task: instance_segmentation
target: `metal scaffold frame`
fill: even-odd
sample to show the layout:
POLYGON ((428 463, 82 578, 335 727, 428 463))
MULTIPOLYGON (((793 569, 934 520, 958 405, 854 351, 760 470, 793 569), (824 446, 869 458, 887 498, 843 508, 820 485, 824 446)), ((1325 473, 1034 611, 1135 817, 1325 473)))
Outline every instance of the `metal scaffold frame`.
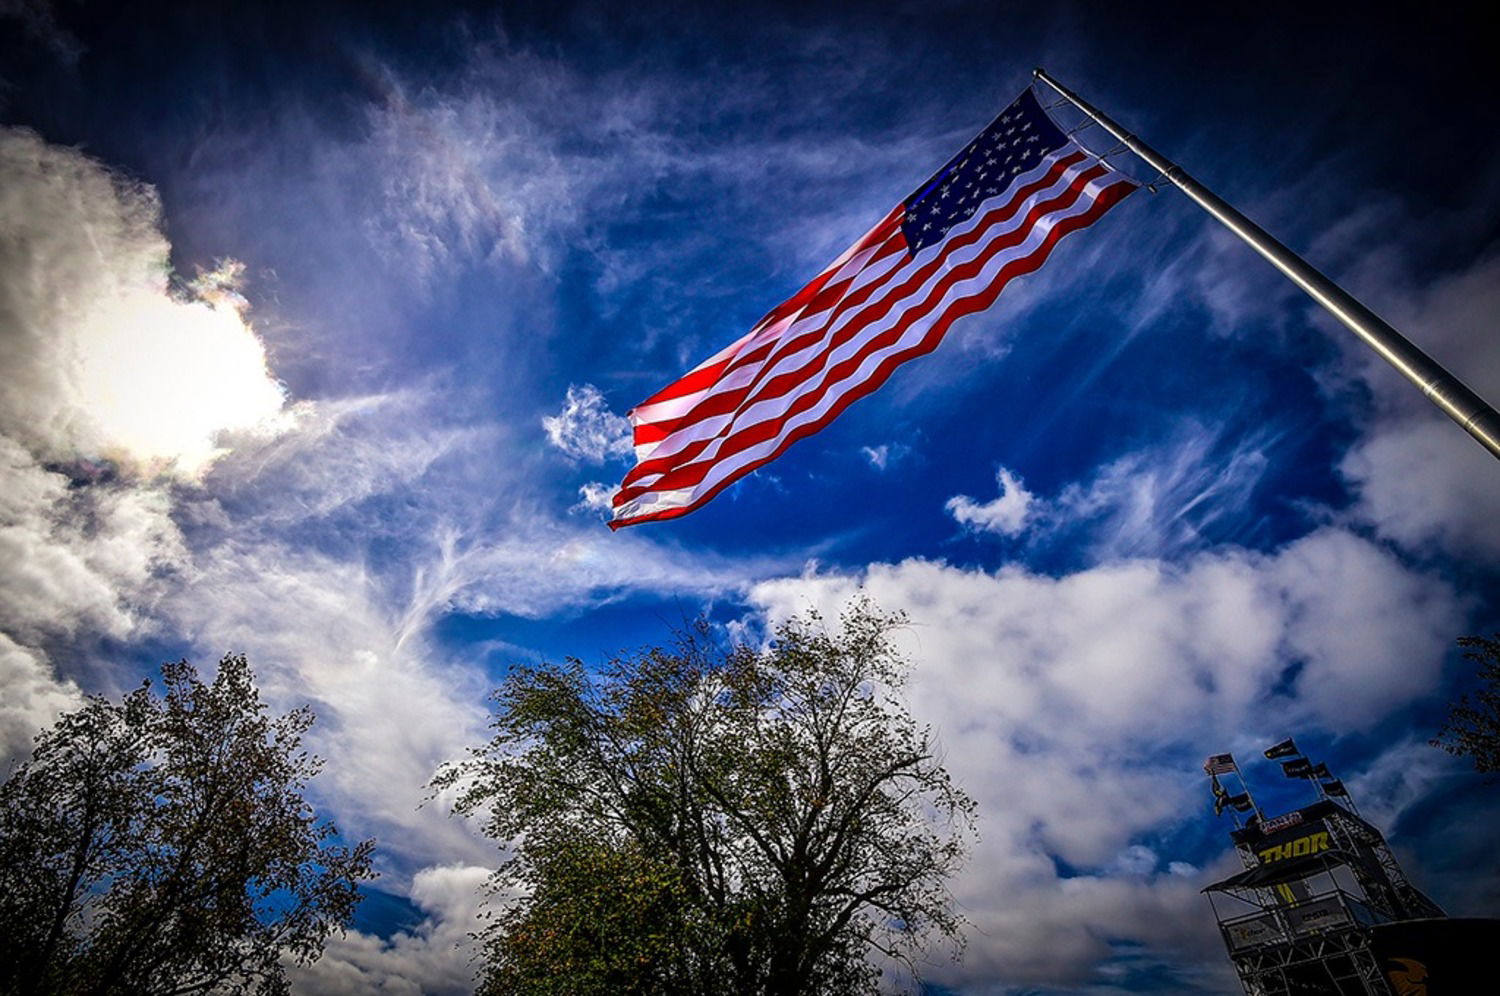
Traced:
POLYGON ((1348 992, 1352 986, 1361 987, 1356 991, 1373 996, 1391 996, 1391 991, 1380 972, 1378 963, 1370 947, 1370 936, 1365 930, 1348 930, 1332 932, 1282 944, 1268 945, 1231 958, 1248 996, 1305 996, 1311 991, 1302 984, 1306 973, 1294 971, 1320 966, 1340 994, 1348 992))
MULTIPOLYGON (((1376 936, 1385 925, 1445 917, 1443 911, 1410 883, 1381 832, 1357 814, 1340 783, 1330 781, 1340 798, 1333 798, 1320 783, 1317 801, 1270 819, 1252 802, 1239 804, 1254 813, 1244 824, 1237 816, 1230 837, 1245 870, 1206 888, 1228 954, 1247 996, 1395 996, 1376 950, 1376 936)), ((1205 765, 1214 793, 1217 813, 1250 796, 1231 754, 1213 755, 1205 765), (1237 797, 1219 784, 1219 775, 1240 777, 1244 795, 1237 797)), ((1326 767, 1298 757, 1282 763, 1287 777, 1328 777, 1326 767)), ((1269 759, 1300 755, 1291 739, 1266 752, 1269 759)))

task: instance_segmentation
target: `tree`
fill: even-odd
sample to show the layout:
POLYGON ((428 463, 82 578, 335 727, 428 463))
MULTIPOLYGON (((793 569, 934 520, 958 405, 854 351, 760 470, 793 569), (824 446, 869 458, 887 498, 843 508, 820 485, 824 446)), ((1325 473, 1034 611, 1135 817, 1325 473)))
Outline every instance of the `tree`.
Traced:
POLYGON ((630 840, 614 845, 595 839, 579 838, 529 848, 534 889, 526 901, 503 910, 487 947, 489 957, 479 994, 525 993, 529 996, 614 996, 622 993, 689 996, 696 991, 686 980, 697 978, 687 945, 688 907, 684 881, 671 861, 644 853, 639 844, 630 840))
POLYGON ((1500 633, 1494 638, 1472 636, 1459 638, 1458 644, 1466 649, 1465 658, 1479 664, 1478 676, 1482 684, 1472 700, 1465 694, 1453 707, 1447 722, 1432 743, 1455 755, 1472 757, 1479 772, 1500 772, 1500 633))
POLYGON ((224 657, 211 684, 205 684, 187 661, 162 666, 163 698, 144 683, 117 703, 96 696, 37 736, 32 759, 18 766, 0 789, 0 994, 93 994, 284 993, 287 989, 281 959, 315 959, 331 932, 342 929, 358 901, 356 883, 371 877, 372 840, 344 847, 332 823, 318 823, 303 793, 322 763, 300 745, 314 718, 306 707, 278 717, 267 716, 244 655, 224 657))
POLYGON ((517 896, 483 932, 486 957, 479 990, 487 996, 528 993, 724 993, 773 995, 870 992, 881 974, 869 955, 878 952, 910 969, 930 938, 958 939, 959 922, 944 885, 963 858, 974 807, 937 759, 929 729, 918 727, 895 697, 909 665, 892 647, 889 634, 903 621, 859 600, 832 634, 814 613, 781 626, 769 646, 716 648, 706 623, 679 634, 674 645, 614 659, 597 672, 570 658, 564 665, 517 666, 494 695, 493 739, 435 777, 435 789, 456 791, 456 811, 483 819, 483 830, 513 849, 492 884, 517 896))

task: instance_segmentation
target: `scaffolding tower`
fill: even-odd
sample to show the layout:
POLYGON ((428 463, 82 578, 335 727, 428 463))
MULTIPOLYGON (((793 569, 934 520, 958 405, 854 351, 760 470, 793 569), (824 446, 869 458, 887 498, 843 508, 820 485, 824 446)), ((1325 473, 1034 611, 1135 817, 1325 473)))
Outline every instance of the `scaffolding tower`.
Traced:
POLYGON ((1246 870, 1206 887, 1228 952, 1248 996, 1300 996, 1313 993, 1341 996, 1396 996, 1371 946, 1375 928, 1382 924, 1445 916, 1442 910, 1409 882, 1380 831, 1333 799, 1324 799, 1271 820, 1253 819, 1230 834, 1246 870))
POLYGON ((1237 826, 1229 833, 1244 870, 1206 888, 1225 946, 1247 996, 1406 996, 1427 990, 1407 986, 1399 968, 1394 976, 1381 939, 1391 933, 1391 925, 1431 924, 1446 917, 1441 908, 1410 883, 1380 830, 1361 817, 1341 782, 1332 778, 1325 765, 1312 765, 1289 739, 1264 752, 1268 759, 1292 758, 1281 763, 1287 777, 1309 779, 1316 787, 1319 801, 1268 819, 1255 803, 1231 754, 1214 755, 1204 766, 1212 781, 1216 813, 1231 811, 1237 826), (1241 791, 1235 795, 1222 785, 1219 776, 1239 778, 1241 791))

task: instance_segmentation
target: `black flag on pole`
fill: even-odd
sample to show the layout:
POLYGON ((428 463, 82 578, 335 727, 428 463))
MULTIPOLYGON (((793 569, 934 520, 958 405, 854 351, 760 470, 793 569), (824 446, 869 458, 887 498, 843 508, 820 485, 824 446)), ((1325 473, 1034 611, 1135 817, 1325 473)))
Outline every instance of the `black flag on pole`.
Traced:
POLYGON ((1283 761, 1281 765, 1285 776, 1289 778, 1314 778, 1314 768, 1310 761, 1304 758, 1298 758, 1288 761, 1283 761))
POLYGON ((1264 756, 1270 760, 1294 756, 1300 753, 1291 737, 1269 748, 1264 751, 1264 756))

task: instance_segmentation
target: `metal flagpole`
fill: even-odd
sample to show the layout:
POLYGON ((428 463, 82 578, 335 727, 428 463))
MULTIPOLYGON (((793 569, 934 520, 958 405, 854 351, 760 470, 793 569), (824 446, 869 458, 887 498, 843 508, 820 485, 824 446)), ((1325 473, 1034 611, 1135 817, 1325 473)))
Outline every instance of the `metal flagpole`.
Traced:
POLYGON ((1384 358, 1492 454, 1500 460, 1500 414, 1403 335, 1249 219, 1157 152, 1040 69, 1035 69, 1035 75, 1184 192, 1190 198, 1246 242, 1384 358))

